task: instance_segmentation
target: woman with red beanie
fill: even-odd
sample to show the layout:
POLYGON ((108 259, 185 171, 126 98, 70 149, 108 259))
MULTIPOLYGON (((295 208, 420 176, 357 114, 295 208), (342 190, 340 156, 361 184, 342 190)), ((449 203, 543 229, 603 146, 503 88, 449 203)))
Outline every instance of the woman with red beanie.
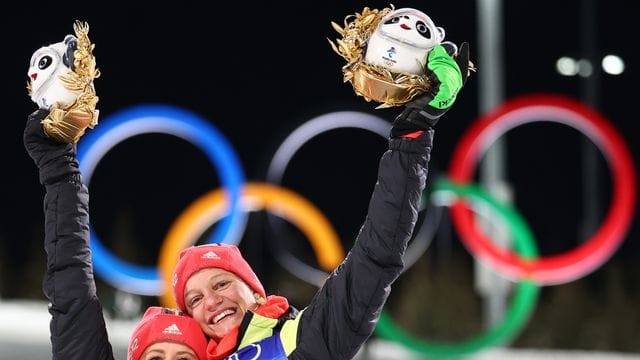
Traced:
MULTIPOLYGON (((76 24, 76 37, 68 35, 64 41, 39 49, 33 54, 28 74, 30 79, 30 95, 39 108, 28 117, 23 139, 26 150, 38 167, 40 183, 47 189, 44 201, 45 223, 44 245, 47 255, 47 267, 43 289, 49 302, 52 359, 61 360, 114 360, 113 351, 108 339, 101 305, 96 294, 89 241, 89 196, 87 187, 83 184, 76 155, 76 143, 87 125, 96 121, 97 113, 94 108, 96 101, 91 74, 97 74, 87 35, 88 25, 76 24), (66 81, 84 77, 86 81, 79 81, 81 86, 67 87, 66 81), (71 108, 61 108, 62 99, 71 99, 71 108), (79 52, 84 63, 74 62, 74 57, 79 52)), ((192 318, 161 308, 152 307, 148 309, 132 335, 128 351, 128 360, 206 360, 207 341, 198 323, 192 318)))
POLYGON ((468 45, 464 43, 455 61, 440 44, 430 52, 427 65, 433 73, 433 92, 425 94, 407 104, 392 126, 388 151, 383 154, 379 164, 378 178, 368 209, 368 214, 353 247, 342 264, 332 273, 307 307, 300 312, 289 305, 286 298, 266 294, 263 286, 236 246, 220 244, 193 246, 182 251, 173 276, 173 288, 178 307, 197 321, 210 340, 207 350, 207 360, 232 359, 351 359, 375 329, 378 317, 389 294, 390 286, 401 273, 403 266, 402 256, 406 248, 418 216, 419 200, 425 185, 435 126, 441 116, 451 107, 468 74, 468 45))
POLYGON ((161 307, 149 307, 136 327, 131 337, 128 349, 128 360, 165 359, 196 360, 206 360, 206 353, 207 341, 199 325, 192 318, 185 316, 178 311, 161 307))

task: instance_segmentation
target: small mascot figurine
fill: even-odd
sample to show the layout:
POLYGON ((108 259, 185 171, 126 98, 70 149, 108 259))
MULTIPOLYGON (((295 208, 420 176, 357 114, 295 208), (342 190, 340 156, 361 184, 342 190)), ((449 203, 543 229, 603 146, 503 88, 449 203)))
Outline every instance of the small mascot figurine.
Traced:
POLYGON ((28 92, 33 102, 37 104, 40 109, 49 110, 49 113, 43 121, 43 127, 47 136, 58 141, 68 143, 76 143, 84 133, 87 127, 92 128, 97 124, 99 112, 96 108, 98 100, 95 91, 93 80, 100 76, 93 53, 94 46, 88 38, 89 27, 87 23, 76 21, 73 26, 75 35, 67 35, 63 41, 40 48, 33 53, 27 75, 29 79, 27 86, 28 92))
POLYGON ((402 8, 388 13, 380 22, 368 41, 364 60, 367 64, 385 67, 394 72, 420 75, 424 74, 425 67, 428 53, 436 44, 440 44, 444 38, 444 28, 436 27, 431 19, 421 11, 409 8, 402 8))
MULTIPOLYGON (((434 85, 426 66, 429 54, 435 47, 441 45, 451 56, 456 56, 458 50, 455 44, 443 41, 445 36, 444 29, 436 26, 429 16, 418 10, 411 8, 396 9, 392 6, 381 10, 365 8, 362 12, 347 16, 342 27, 332 21, 333 28, 344 37, 336 40, 337 45, 329 40, 333 50, 346 60, 347 64, 342 68, 345 82, 351 82, 355 92, 369 101, 373 100, 382 103, 376 108, 383 108, 405 104, 419 95, 431 91, 434 85)), ((474 70, 472 63, 464 69, 474 70)))

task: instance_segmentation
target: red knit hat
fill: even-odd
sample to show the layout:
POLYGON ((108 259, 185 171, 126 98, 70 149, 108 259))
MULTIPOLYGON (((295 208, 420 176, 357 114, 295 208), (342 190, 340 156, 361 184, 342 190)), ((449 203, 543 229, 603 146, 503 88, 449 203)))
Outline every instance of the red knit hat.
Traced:
POLYGON ((146 311, 142 319, 135 329, 131 337, 128 349, 128 360, 139 360, 146 349, 152 344, 165 341, 175 342, 183 344, 191 348, 195 353, 199 360, 206 360, 206 351, 208 343, 202 330, 197 322, 192 318, 185 315, 179 314, 177 310, 160 307, 149 307, 146 311))
POLYGON ((226 244, 209 244, 205 245, 193 246, 183 250, 180 254, 180 258, 174 271, 173 282, 174 295, 178 306, 182 311, 187 312, 184 299, 184 290, 187 280, 196 272, 205 268, 219 268, 233 273, 238 276, 249 285, 251 289, 259 293, 262 297, 266 299, 266 294, 261 283, 250 266, 242 256, 237 246, 226 244))

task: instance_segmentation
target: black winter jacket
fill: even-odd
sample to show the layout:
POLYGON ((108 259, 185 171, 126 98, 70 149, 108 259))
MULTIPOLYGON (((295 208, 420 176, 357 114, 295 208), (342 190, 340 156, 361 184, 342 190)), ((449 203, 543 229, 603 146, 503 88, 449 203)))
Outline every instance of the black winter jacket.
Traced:
POLYGON ((24 133, 24 143, 27 151, 38 167, 40 179, 46 190, 44 201, 45 225, 45 238, 44 245, 47 256, 47 268, 43 284, 44 293, 49 302, 49 311, 52 316, 50 327, 53 359, 60 360, 113 359, 112 347, 109 342, 101 306, 96 294, 89 241, 89 196, 87 188, 82 182, 77 160, 75 145, 58 143, 45 137, 41 122, 49 111, 39 110, 30 115, 24 133))
POLYGON ((403 268, 403 256, 417 220, 420 196, 425 185, 433 135, 432 130, 415 139, 391 139, 389 149, 383 155, 379 163, 378 178, 369 204, 368 213, 354 245, 343 262, 330 276, 310 304, 302 313, 297 336, 297 348, 288 358, 295 359, 351 359, 373 332, 384 304, 389 294, 391 285, 401 273, 403 268))
MULTIPOLYGON (((279 322, 278 329, 285 322, 292 322, 296 330, 292 332, 294 345, 286 350, 289 359, 351 359, 373 332, 391 286, 403 269, 402 257, 417 220, 420 195, 425 185, 433 135, 431 130, 414 139, 391 139, 389 148, 380 159, 378 177, 368 210, 368 214, 353 247, 342 264, 333 272, 307 308, 290 318, 279 322)), ((52 315, 51 332, 54 359, 113 359, 100 304, 96 296, 89 243, 88 190, 82 183, 73 145, 55 143, 45 137, 40 122, 48 113, 40 109, 31 115, 25 131, 25 147, 40 169, 40 181, 46 188, 45 205, 45 248, 47 252, 47 272, 44 283, 44 291, 51 304, 49 311, 52 315)), ((242 331, 239 337, 239 349, 245 346, 242 331)), ((248 312, 247 317, 256 315, 248 312)))

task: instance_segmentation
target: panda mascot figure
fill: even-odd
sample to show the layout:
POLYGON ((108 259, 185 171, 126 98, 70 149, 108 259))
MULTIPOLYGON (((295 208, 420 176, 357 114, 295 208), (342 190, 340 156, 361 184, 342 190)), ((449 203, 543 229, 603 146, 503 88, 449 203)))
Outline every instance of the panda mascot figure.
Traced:
POLYGON ((68 143, 76 143, 84 133, 87 128, 92 128, 97 124, 99 111, 95 108, 98 101, 94 86, 94 79, 100 76, 93 53, 94 46, 88 38, 89 27, 87 23, 76 21, 73 26, 75 35, 67 35, 63 41, 42 47, 34 52, 31 57, 27 75, 29 79, 27 89, 32 101, 37 104, 39 111, 48 112, 42 121, 44 130, 47 136, 58 141, 68 143))
MULTIPOLYGON (((362 12, 347 16, 342 27, 332 21, 332 26, 343 37, 333 42, 329 40, 334 51, 346 60, 347 64, 343 66, 343 81, 351 83, 357 95, 364 97, 368 101, 376 101, 380 103, 379 108, 403 105, 423 94, 436 91, 438 86, 437 75, 437 67, 439 63, 455 59, 465 81, 469 71, 475 71, 473 63, 469 62, 468 43, 463 43, 460 49, 452 42, 444 41, 445 31, 442 27, 436 26, 430 17, 423 12, 413 8, 404 8, 396 9, 392 6, 381 10, 365 8, 362 12)), ((455 94, 448 94, 449 102, 455 98, 455 94)))
POLYGON ((383 66, 394 72, 401 72, 422 75, 425 68, 428 52, 436 45, 441 43, 444 38, 444 28, 436 27, 432 20, 425 14, 418 10, 410 8, 403 8, 391 12, 382 19, 374 32, 368 40, 364 61, 369 64, 383 66))

